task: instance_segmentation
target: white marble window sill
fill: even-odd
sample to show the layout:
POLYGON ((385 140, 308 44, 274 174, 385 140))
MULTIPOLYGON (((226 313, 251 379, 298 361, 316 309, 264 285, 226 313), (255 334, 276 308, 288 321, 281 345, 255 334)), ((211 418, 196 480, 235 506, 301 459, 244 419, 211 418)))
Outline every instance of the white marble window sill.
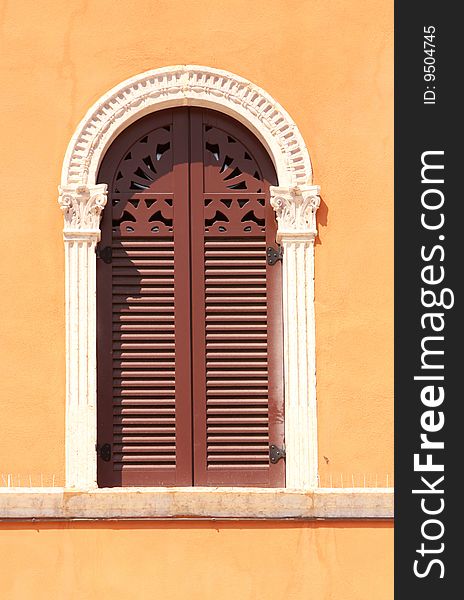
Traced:
POLYGON ((0 488, 0 520, 13 519, 19 520, 126 519, 212 519, 293 519, 300 520, 323 519, 393 519, 393 488, 340 488, 336 489, 320 488, 310 491, 269 488, 200 488, 110 488, 87 490, 67 488, 0 488))

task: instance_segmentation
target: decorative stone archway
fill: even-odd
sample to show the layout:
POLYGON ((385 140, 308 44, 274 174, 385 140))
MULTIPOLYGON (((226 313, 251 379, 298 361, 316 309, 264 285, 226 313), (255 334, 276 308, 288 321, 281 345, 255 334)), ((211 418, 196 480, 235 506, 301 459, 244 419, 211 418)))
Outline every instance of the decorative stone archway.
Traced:
POLYGON ((277 241, 283 246, 283 305, 285 382, 286 486, 293 489, 309 489, 317 487, 317 436, 314 313, 314 240, 316 233, 316 212, 319 205, 319 187, 313 185, 310 158, 302 137, 288 113, 263 90, 246 80, 225 71, 197 66, 182 65, 150 71, 127 80, 103 96, 87 113, 70 141, 63 165, 59 202, 64 214, 64 234, 66 263, 67 375, 66 419, 66 486, 84 489, 96 488, 96 366, 95 249, 100 237, 100 215, 106 203, 107 184, 96 184, 99 165, 108 147, 123 129, 150 112, 176 106, 189 105, 210 108, 226 113, 239 121, 254 133, 266 148, 275 165, 280 186, 271 188, 271 203, 276 211, 278 223, 277 241))

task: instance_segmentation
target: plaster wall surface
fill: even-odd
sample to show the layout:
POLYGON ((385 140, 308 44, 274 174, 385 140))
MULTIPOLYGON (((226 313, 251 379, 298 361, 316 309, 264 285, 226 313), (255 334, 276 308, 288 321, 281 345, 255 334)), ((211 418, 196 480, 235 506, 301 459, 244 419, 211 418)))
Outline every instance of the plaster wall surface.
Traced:
POLYGON ((315 257, 318 429, 321 485, 341 486, 342 477, 352 485, 377 485, 391 485, 393 450, 393 178, 392 147, 393 2, 294 0, 214 2, 210 0, 142 0, 132 3, 45 0, 41 2, 2 2, 0 14, 1 75, 0 104, 0 168, 3 213, 0 222, 0 240, 2 293, 0 297, 0 341, 2 432, 0 440, 0 472, 23 476, 22 486, 29 476, 64 483, 65 344, 64 309, 64 260, 61 213, 56 201, 62 163, 67 145, 84 112, 105 92, 131 75, 162 66, 187 63, 227 69, 256 83, 282 104, 299 126, 313 161, 314 183, 321 186, 322 205, 318 212, 319 237, 315 257))
POLYGON ((8 524, 0 526, 1 598, 7 600, 145 600, 149 599, 172 600, 187 598, 194 600, 261 600, 267 598, 334 600, 390 600, 393 596, 392 558, 393 552, 393 531, 390 525, 382 522, 369 524, 342 522, 334 524, 304 523, 142 523, 93 523, 8 524))
MULTIPOLYGON (((322 486, 392 485, 393 449, 393 3, 382 0, 232 0, 141 0, 132 3, 101 0, 22 2, 0 1, 0 176, 2 183, 2 213, 0 219, 0 348, 2 432, 0 438, 0 474, 11 474, 16 485, 64 485, 65 342, 63 222, 57 202, 57 188, 66 147, 79 121, 94 102, 116 84, 140 72, 167 65, 198 64, 227 70, 253 81, 277 100, 293 116, 313 158, 314 183, 321 186, 315 266, 319 472, 322 486)), ((391 523, 358 522, 252 523, 238 521, 226 523, 91 522, 0 524, 0 597, 6 600, 192 598, 248 599, 383 600, 392 597, 393 530, 391 523)))

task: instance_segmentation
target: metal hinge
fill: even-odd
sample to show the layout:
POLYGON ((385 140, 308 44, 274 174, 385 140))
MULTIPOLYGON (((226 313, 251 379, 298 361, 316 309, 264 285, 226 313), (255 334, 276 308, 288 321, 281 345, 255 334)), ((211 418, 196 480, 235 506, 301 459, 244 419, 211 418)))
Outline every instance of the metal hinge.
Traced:
POLYGON ((269 450, 269 454, 270 462, 273 464, 277 463, 280 459, 285 459, 286 455, 285 447, 284 445, 281 449, 275 445, 270 445, 269 450))
POLYGON ((268 247, 267 250, 267 263, 270 265, 274 265, 277 261, 282 260, 283 256, 283 248, 280 246, 278 246, 278 250, 272 247, 268 247))
POLYGON ((98 455, 103 461, 108 462, 111 460, 111 444, 107 443, 106 443, 102 445, 96 444, 95 448, 98 455))
POLYGON ((96 248, 96 252, 97 258, 100 258, 104 263, 109 264, 112 262, 112 248, 111 246, 107 246, 102 248, 99 243, 96 248))

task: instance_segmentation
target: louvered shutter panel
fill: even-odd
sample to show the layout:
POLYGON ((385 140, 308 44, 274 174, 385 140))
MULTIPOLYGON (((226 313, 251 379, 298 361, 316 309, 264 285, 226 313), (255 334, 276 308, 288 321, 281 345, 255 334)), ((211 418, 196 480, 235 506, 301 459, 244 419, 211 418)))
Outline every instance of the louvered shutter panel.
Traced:
POLYGON ((284 431, 282 365, 282 351, 281 288, 279 284, 281 264, 267 265, 266 248, 275 245, 276 224, 274 212, 269 203, 269 185, 277 183, 273 166, 264 149, 248 130, 220 113, 191 108, 191 235, 192 257, 192 325, 194 448, 194 480, 196 485, 284 486, 284 460, 272 465, 269 460, 269 444, 283 445, 284 431))
POLYGON ((109 183, 109 199, 103 215, 100 251, 104 259, 106 247, 112 250, 112 262, 97 261, 98 365, 98 445, 112 444, 111 460, 98 459, 98 482, 100 486, 149 485, 192 485, 191 395, 190 320, 188 166, 188 110, 183 109, 152 114, 140 120, 121 134, 108 150, 99 173, 99 181, 109 183))
POLYGON ((217 112, 195 108, 181 108, 154 113, 129 126, 110 147, 100 168, 99 181, 109 184, 109 199, 102 218, 101 260, 97 261, 97 389, 98 447, 111 444, 111 457, 100 451, 98 466, 98 486, 151 485, 209 485, 284 486, 284 461, 269 463, 269 445, 284 446, 281 293, 281 264, 267 265, 266 248, 275 245, 276 221, 269 203, 269 185, 277 183, 274 168, 264 148, 245 127, 217 112))

